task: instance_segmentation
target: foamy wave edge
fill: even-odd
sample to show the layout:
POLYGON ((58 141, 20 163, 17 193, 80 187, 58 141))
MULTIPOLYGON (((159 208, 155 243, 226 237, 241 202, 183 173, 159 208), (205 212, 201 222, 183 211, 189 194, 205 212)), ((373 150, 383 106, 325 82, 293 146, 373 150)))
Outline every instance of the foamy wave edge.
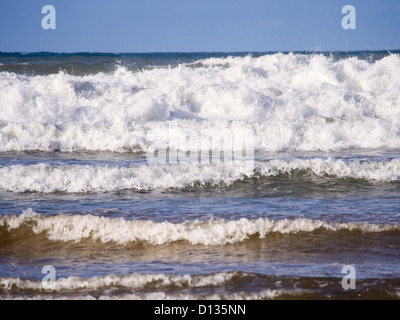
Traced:
POLYGON ((137 220, 129 221, 122 218, 108 218, 89 215, 79 215, 69 216, 65 215, 47 216, 37 214, 32 209, 28 209, 18 216, 13 215, 0 217, 0 228, 4 228, 9 232, 21 228, 29 228, 35 234, 44 234, 49 241, 78 242, 88 239, 102 243, 115 243, 123 245, 145 242, 151 245, 164 245, 180 241, 184 241, 194 245, 219 246, 240 243, 252 237, 264 238, 270 234, 276 233, 285 234, 294 234, 302 232, 313 232, 319 229, 323 229, 331 232, 344 231, 357 231, 365 233, 396 231, 400 230, 400 226, 396 224, 343 223, 307 219, 303 218, 294 220, 274 220, 261 218, 253 220, 245 218, 238 220, 231 220, 187 221, 182 223, 156 222, 149 220, 137 220))
POLYGON ((62 295, 42 294, 33 296, 21 295, 9 295, 4 297, 0 296, 0 300, 138 300, 142 301, 151 300, 196 300, 255 300, 269 300, 276 299, 283 295, 299 296, 303 293, 308 293, 300 290, 282 290, 284 289, 274 290, 267 289, 260 292, 240 292, 228 294, 200 294, 196 295, 192 294, 172 294, 161 292, 157 292, 138 294, 139 293, 120 294, 112 296, 105 294, 101 295, 98 297, 90 294, 82 295, 62 295))
POLYGON ((267 289, 255 292, 215 293, 203 293, 199 294, 185 293, 166 293, 161 290, 168 289, 189 289, 216 287, 227 285, 236 279, 246 277, 251 275, 238 271, 231 272, 221 272, 213 274, 186 275, 146 274, 134 274, 119 276, 113 274, 88 278, 84 278, 73 276, 57 279, 49 286, 44 287, 41 281, 29 280, 17 278, 0 278, 0 289, 3 293, 0 299, 30 299, 34 300, 47 299, 59 299, 110 300, 114 299, 121 300, 224 300, 243 300, 274 299, 283 294, 300 294, 307 291, 301 290, 267 289), (115 290, 123 291, 122 293, 112 292, 115 290), (151 291, 145 292, 140 291, 144 289, 151 291), (92 293, 96 291, 96 297, 92 293))
MULTIPOLYGON (((176 287, 177 288, 186 287, 197 288, 222 285, 232 281, 233 278, 241 275, 243 273, 235 272, 220 273, 205 275, 188 275, 144 274, 134 274, 119 276, 114 274, 103 276, 98 276, 90 278, 84 278, 73 276, 65 278, 60 278, 53 282, 52 286, 45 287, 56 291, 73 290, 95 290, 113 287, 138 289, 150 286, 154 288, 176 287)), ((42 282, 17 278, 0 278, 0 288, 6 291, 14 289, 41 291, 43 288, 42 282)))
POLYGON ((229 186, 246 178, 271 177, 282 175, 294 175, 298 172, 305 172, 319 177, 330 176, 343 179, 360 179, 379 182, 400 181, 400 159, 376 162, 354 161, 349 162, 339 159, 317 159, 272 160, 261 162, 252 161, 227 164, 206 165, 192 164, 164 165, 141 165, 130 167, 99 167, 75 165, 55 166, 44 164, 25 166, 17 165, 0 168, 0 190, 17 193, 31 192, 44 193, 64 192, 71 193, 100 192, 111 192, 121 190, 150 190, 174 188, 179 189, 189 187, 209 185, 214 186, 222 184, 229 186))

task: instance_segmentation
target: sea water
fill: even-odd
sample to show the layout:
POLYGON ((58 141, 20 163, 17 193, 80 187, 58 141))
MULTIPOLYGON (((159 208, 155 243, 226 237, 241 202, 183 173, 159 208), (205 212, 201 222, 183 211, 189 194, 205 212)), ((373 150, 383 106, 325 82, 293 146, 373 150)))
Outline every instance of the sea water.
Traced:
POLYGON ((0 299, 179 299, 400 298, 400 52, 345 52, 316 53, 298 52, 294 53, 215 53, 107 54, 0 53, 0 299), (149 163, 149 156, 160 150, 174 152, 171 143, 185 155, 189 150, 213 154, 206 142, 223 132, 241 133, 252 131, 252 161, 172 161, 149 163), (343 267, 350 265, 356 270, 356 289, 342 287, 343 267), (54 271, 51 290, 44 285, 45 266, 52 266, 54 271), (198 137, 188 142, 188 135, 198 137))

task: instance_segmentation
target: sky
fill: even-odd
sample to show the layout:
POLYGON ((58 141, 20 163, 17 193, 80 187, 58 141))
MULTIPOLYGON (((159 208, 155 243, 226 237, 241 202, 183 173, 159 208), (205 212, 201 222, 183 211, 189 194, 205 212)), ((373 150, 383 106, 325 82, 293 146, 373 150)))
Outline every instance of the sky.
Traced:
POLYGON ((58 0, 0 0, 0 52, 111 52, 115 53, 136 52, 249 52, 284 51, 345 51, 368 50, 389 50, 400 49, 400 0, 200 0, 58 0), (356 11, 356 29, 343 29, 342 20, 346 15, 341 12, 344 5, 353 5, 356 11), (46 15, 41 12, 44 5, 52 5, 55 9, 56 29, 42 29, 42 20, 46 15))

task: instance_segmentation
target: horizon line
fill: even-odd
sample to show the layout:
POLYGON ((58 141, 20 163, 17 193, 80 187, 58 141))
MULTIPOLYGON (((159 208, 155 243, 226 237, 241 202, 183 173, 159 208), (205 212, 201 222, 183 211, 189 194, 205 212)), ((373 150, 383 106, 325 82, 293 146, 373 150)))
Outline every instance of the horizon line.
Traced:
POLYGON ((253 53, 258 54, 281 53, 286 53, 284 54, 293 53, 351 53, 368 52, 372 53, 379 52, 386 52, 391 53, 391 51, 400 51, 400 48, 396 49, 377 49, 379 50, 372 49, 350 50, 286 50, 250 51, 184 51, 157 51, 129 52, 96 51, 4 51, 0 50, 0 54, 65 54, 108 54, 112 55, 135 54, 246 54, 253 53))

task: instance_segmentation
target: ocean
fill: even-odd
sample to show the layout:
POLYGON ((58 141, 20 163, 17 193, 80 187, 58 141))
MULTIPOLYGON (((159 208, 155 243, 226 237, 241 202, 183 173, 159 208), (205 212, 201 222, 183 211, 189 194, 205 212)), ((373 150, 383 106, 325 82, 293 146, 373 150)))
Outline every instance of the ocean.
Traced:
POLYGON ((170 53, 136 54, 66 53, 0 53, 0 299, 123 299, 178 300, 340 299, 400 299, 400 51, 367 52, 170 53))

